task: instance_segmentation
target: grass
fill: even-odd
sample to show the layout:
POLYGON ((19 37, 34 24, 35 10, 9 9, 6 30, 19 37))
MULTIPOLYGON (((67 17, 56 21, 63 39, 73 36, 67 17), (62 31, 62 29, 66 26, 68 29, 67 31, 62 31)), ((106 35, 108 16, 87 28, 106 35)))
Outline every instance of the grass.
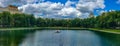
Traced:
POLYGON ((13 30, 25 30, 38 29, 49 29, 62 30, 90 30, 102 32, 111 33, 120 34, 120 28, 119 30, 115 29, 104 29, 92 28, 86 28, 74 27, 22 27, 18 28, 0 28, 0 31, 4 31, 13 30))
POLYGON ((89 28, 89 30, 91 30, 101 32, 111 33, 120 34, 120 29, 103 29, 93 28, 89 28))
POLYGON ((17 28, 0 28, 0 31, 4 31, 13 30, 25 30, 38 29, 49 29, 62 30, 86 30, 87 28, 74 27, 21 27, 17 28))
POLYGON ((19 28, 0 28, 0 31, 4 31, 13 30, 22 30, 33 29, 37 29, 39 27, 21 27, 19 28))

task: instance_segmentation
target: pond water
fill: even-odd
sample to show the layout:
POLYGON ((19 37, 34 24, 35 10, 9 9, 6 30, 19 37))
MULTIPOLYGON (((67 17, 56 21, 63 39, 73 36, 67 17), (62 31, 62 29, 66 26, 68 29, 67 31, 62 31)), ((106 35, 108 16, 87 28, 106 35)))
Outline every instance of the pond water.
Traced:
POLYGON ((0 46, 120 46, 120 35, 114 34, 103 33, 90 31, 88 30, 60 30, 59 29, 60 33, 57 33, 55 32, 59 30, 19 30, 21 31, 0 31, 0 46))

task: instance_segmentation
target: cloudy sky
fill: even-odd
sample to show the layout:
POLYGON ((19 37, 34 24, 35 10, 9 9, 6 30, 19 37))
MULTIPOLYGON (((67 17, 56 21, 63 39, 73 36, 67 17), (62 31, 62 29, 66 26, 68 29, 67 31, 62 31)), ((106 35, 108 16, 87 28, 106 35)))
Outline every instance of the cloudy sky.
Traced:
POLYGON ((99 15, 100 13, 109 11, 114 10, 120 10, 120 0, 0 0, 0 7, 6 7, 10 5, 14 5, 19 7, 18 8, 21 12, 29 14, 33 14, 37 17, 50 18, 77 18, 75 17, 82 18, 90 17, 88 16, 90 13, 94 13, 95 15, 99 15))

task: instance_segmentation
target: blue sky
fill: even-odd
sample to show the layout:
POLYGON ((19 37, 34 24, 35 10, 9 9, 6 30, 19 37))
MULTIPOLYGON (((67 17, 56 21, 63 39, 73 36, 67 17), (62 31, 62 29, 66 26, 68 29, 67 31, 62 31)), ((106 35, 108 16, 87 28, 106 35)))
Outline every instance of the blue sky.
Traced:
MULTIPOLYGON (((105 3, 104 3, 106 6, 104 10, 120 10, 120 4, 115 3, 119 0, 105 0, 105 3)), ((44 0, 47 1, 56 2, 60 2, 65 4, 67 1, 68 0, 44 0)), ((80 0, 71 0, 69 1, 74 1, 78 2, 80 0)))
MULTIPOLYGON (((120 2, 118 5, 117 1, 119 0, 105 0, 104 5, 105 3, 105 8, 103 9, 95 9, 94 12, 95 15, 99 15, 98 14, 96 11, 97 10, 103 10, 107 11, 112 10, 120 10, 120 2)), ((47 1, 56 2, 60 2, 64 4, 68 1, 66 0, 44 0, 47 1)), ((74 1, 78 2, 80 0, 71 0, 69 1, 74 1)))
POLYGON ((18 6, 18 10, 19 10, 24 13, 30 14, 34 14, 36 17, 51 18, 77 18, 75 17, 84 18, 89 17, 90 12, 91 13, 95 13, 93 14, 98 15, 104 12, 107 12, 113 10, 120 10, 120 0, 0 0, 0 7, 6 7, 10 5, 20 5, 18 6))
POLYGON ((110 9, 115 10, 120 10, 120 4, 115 3, 119 0, 105 0, 105 6, 106 4, 105 10, 112 10, 110 9))

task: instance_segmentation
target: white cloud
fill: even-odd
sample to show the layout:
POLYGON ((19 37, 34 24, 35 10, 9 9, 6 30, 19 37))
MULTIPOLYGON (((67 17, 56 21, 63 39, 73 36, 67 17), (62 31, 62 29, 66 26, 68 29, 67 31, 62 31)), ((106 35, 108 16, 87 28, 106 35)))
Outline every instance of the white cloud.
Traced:
POLYGON ((108 12, 107 10, 102 10, 98 11, 99 13, 100 14, 108 12))
POLYGON ((114 10, 97 10, 97 11, 99 15, 103 13, 110 12, 116 11, 114 10))
POLYGON ((80 0, 78 4, 76 4, 77 7, 76 8, 82 12, 92 12, 94 9, 103 8, 101 9, 105 8, 104 1, 105 0, 80 0))
POLYGON ((120 0, 119 0, 115 3, 120 4, 120 0))
POLYGON ((72 7, 67 7, 69 6, 65 7, 67 5, 64 5, 60 3, 59 3, 45 2, 44 3, 34 4, 28 4, 17 8, 20 10, 25 13, 30 13, 34 14, 38 16, 38 15, 45 18, 74 18, 80 16, 81 14, 76 8, 72 7))
POLYGON ((9 5, 17 5, 22 6, 20 5, 30 4, 38 2, 41 2, 45 0, 0 0, 0 7, 7 7, 9 5))
POLYGON ((73 4, 75 4, 75 2, 72 2, 68 0, 65 4, 66 7, 68 7, 72 5, 73 4))
POLYGON ((76 9, 78 9, 82 14, 81 18, 82 16, 84 18, 88 17, 90 16, 88 15, 96 9, 100 9, 98 8, 103 9, 105 8, 104 0, 81 0, 77 3, 79 4, 76 4, 76 9))
POLYGON ((24 13, 33 14, 38 17, 39 16, 45 18, 76 18, 77 17, 84 18, 88 17, 89 13, 93 12, 94 9, 98 9, 99 8, 103 9, 105 7, 104 2, 104 0, 79 0, 79 2, 78 3, 74 2, 68 0, 65 4, 60 3, 48 2, 42 2, 45 0, 0 0, 0 7, 6 7, 11 4, 14 4, 21 5, 17 8, 24 13), (74 7, 70 5, 76 5, 74 7), (36 3, 37 2, 39 3, 36 3))
POLYGON ((58 14, 62 15, 63 16, 68 16, 75 17, 79 17, 81 15, 81 11, 80 13, 76 8, 71 7, 67 8, 66 7, 62 9, 61 10, 58 14))

